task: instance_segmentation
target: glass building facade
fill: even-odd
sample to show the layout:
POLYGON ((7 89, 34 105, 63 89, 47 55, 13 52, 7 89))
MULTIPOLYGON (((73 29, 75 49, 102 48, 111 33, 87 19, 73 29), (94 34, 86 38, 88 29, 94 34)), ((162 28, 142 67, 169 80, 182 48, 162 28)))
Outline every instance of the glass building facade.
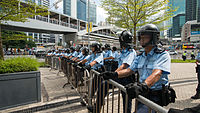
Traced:
POLYGON ((174 17, 173 18, 173 22, 172 33, 172 37, 181 37, 181 33, 182 27, 185 23, 185 14, 179 14, 174 17))
POLYGON ((77 17, 78 19, 86 21, 86 8, 87 4, 86 0, 77 0, 77 17))
POLYGON ((197 18, 197 0, 186 0, 186 22, 189 21, 198 19, 197 18))
POLYGON ((174 13, 173 11, 174 15, 185 13, 185 6, 186 8, 185 3, 186 0, 169 0, 169 5, 171 5, 173 9, 178 8, 174 13))
POLYGON ((63 13, 67 15, 71 16, 71 0, 63 0, 63 13))
MULTIPOLYGON (((90 2, 90 4, 89 4, 89 19, 90 19, 90 22, 95 23, 96 24, 96 8, 98 7, 96 5, 94 2, 90 2)), ((87 16, 87 21, 88 21, 88 6, 87 5, 86 11, 87 13, 86 16, 87 16)), ((87 4, 88 5, 88 4, 87 4)))

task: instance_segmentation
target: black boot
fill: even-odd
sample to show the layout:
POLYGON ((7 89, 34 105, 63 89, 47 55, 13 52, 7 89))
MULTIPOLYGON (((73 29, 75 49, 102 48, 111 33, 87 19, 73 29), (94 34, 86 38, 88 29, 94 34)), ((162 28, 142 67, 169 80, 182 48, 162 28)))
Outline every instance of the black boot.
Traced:
POLYGON ((197 91, 195 95, 190 98, 194 99, 200 99, 200 91, 197 91))

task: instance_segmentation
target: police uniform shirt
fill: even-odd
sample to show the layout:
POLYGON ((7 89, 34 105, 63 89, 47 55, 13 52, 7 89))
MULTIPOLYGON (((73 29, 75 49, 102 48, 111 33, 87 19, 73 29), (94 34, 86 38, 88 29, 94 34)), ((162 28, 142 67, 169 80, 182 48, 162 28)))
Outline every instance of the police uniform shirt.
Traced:
POLYGON ((64 56, 67 56, 71 53, 65 53, 64 56))
POLYGON ((79 53, 80 52, 74 51, 72 54, 73 57, 77 57, 79 53))
POLYGON ((196 57, 196 60, 200 61, 200 51, 199 51, 196 57))
POLYGON ((96 53, 96 56, 93 52, 92 54, 88 56, 85 58, 87 61, 86 65, 89 65, 91 62, 96 61, 97 62, 93 67, 92 65, 92 69, 96 69, 101 68, 101 65, 103 65, 103 59, 104 61, 103 57, 103 53, 96 53))
POLYGON ((151 72, 155 69, 159 69, 162 70, 162 74, 160 78, 150 89, 155 90, 161 90, 162 88, 162 84, 168 85, 168 74, 170 74, 170 69, 171 59, 169 53, 165 51, 161 53, 155 53, 154 50, 156 48, 153 48, 147 55, 146 57, 145 52, 142 53, 142 55, 137 56, 135 60, 131 65, 129 68, 134 71, 138 71, 140 77, 139 81, 142 82, 144 82, 147 78, 148 77, 153 73, 151 72))
POLYGON ((83 55, 80 57, 79 58, 80 61, 86 59, 87 55, 83 55))
POLYGON ((128 49, 130 50, 126 49, 124 50, 122 50, 119 56, 118 61, 118 67, 119 67, 123 64, 128 64, 130 66, 136 57, 137 55, 136 56, 136 51, 133 49, 128 49))
POLYGON ((46 55, 51 55, 53 53, 49 53, 46 55))
POLYGON ((114 51, 114 53, 113 51, 111 55, 114 59, 112 60, 117 61, 118 61, 119 55, 120 54, 116 51, 114 51))
POLYGON ((112 53, 112 51, 110 50, 106 50, 105 53, 104 55, 103 53, 104 57, 105 58, 110 57, 112 53))

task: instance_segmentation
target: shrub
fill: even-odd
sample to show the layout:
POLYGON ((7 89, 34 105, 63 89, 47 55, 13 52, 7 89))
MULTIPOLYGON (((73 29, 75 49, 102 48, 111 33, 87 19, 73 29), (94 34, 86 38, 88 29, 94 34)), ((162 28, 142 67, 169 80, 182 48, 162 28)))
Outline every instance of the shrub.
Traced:
POLYGON ((19 57, 15 58, 11 58, 3 61, 4 60, 0 60, 0 74, 5 73, 10 73, 21 72, 36 71, 38 70, 39 64, 37 61, 37 59, 28 58, 24 57, 19 57))

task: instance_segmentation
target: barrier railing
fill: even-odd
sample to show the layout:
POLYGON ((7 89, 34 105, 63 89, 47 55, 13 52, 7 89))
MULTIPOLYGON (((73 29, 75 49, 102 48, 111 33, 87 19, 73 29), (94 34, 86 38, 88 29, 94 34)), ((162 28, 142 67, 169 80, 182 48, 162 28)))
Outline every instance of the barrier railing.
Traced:
MULTIPOLYGON (((115 81, 111 79, 107 80, 106 81, 102 79, 99 72, 95 70, 91 69, 90 72, 88 70, 84 70, 83 68, 79 66, 75 66, 68 60, 64 58, 60 60, 56 57, 52 57, 51 59, 52 63, 52 68, 61 69, 67 78, 67 83, 62 87, 64 87, 69 83, 71 84, 73 88, 77 91, 84 103, 85 104, 92 110, 89 110, 94 112, 92 113, 100 113, 100 112, 104 113, 116 112, 120 113, 122 110, 124 113, 128 113, 128 95, 124 86, 115 81), (125 100, 123 104, 123 108, 121 108, 121 96, 125 96, 124 97, 125 100), (59 68, 55 68, 58 66, 59 68)), ((153 110, 159 113, 168 113, 168 111, 164 108, 148 99, 140 95, 135 99, 135 113, 137 113, 137 103, 140 102, 144 104, 149 107, 149 113, 153 110)))

